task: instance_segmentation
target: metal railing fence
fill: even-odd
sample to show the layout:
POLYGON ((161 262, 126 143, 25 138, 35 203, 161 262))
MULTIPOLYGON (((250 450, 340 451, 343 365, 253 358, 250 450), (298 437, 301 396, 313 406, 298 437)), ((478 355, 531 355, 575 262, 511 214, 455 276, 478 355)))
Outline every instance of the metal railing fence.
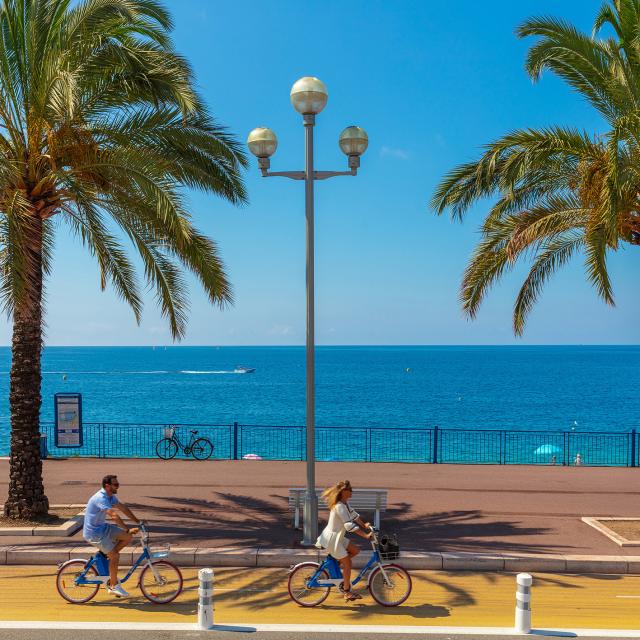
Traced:
MULTIPOLYGON (((429 463, 569 465, 578 464, 588 466, 638 466, 639 436, 635 429, 628 432, 527 431, 494 429, 465 429, 373 427, 316 427, 316 459, 322 461, 400 462, 429 463)), ((90 456, 104 458, 121 457, 156 458, 156 445, 164 436, 164 429, 173 425, 180 442, 188 442, 191 429, 198 429, 198 435, 208 437, 214 445, 213 459, 242 459, 246 457, 274 460, 305 460, 305 426, 277 426, 235 424, 103 423, 84 423, 83 428, 83 446, 78 448, 55 447, 53 423, 42 423, 43 451, 50 457, 90 456)), ((177 457, 184 458, 184 452, 180 450, 177 457)))

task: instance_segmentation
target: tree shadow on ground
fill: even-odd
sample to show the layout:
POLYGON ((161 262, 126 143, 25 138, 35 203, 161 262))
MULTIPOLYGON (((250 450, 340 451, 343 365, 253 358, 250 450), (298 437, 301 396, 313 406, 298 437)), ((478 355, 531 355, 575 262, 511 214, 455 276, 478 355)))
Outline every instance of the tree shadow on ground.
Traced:
MULTIPOLYGON (((287 588, 287 570, 283 569, 263 570, 259 573, 244 569, 227 569, 216 573, 214 595, 216 601, 234 603, 242 602, 243 608, 258 611, 277 606, 288 605, 292 607, 299 607, 290 598, 287 588), (240 575, 244 577, 242 586, 238 589, 234 588, 240 575)), ((314 608, 320 611, 335 612, 350 611, 360 620, 364 620, 368 617, 380 614, 387 616, 406 616, 423 619, 450 617, 449 606, 435 605, 424 602, 417 602, 417 596, 413 593, 405 603, 397 607, 384 607, 373 603, 366 588, 353 588, 364 596, 363 600, 350 604, 345 603, 342 596, 336 589, 332 589, 327 600, 314 608)))
POLYGON ((413 513, 411 504, 401 503, 388 510, 384 519, 384 528, 398 533, 402 547, 406 549, 439 552, 471 551, 480 553, 501 552, 536 553, 561 553, 569 547, 544 543, 545 536, 551 532, 552 528, 523 526, 518 520, 494 519, 478 510, 457 510, 429 513, 413 513))
MULTIPOLYGON (((231 493, 212 492, 212 499, 175 497, 160 497, 148 496, 152 504, 130 504, 134 511, 143 513, 150 520, 156 541, 180 544, 205 540, 222 545, 273 548, 299 548, 301 534, 291 526, 291 515, 286 509, 285 497, 273 495, 266 499, 231 493)), ((569 552, 573 546, 546 543, 545 538, 553 528, 524 526, 516 519, 494 519, 477 510, 460 510, 430 513, 415 513, 410 504, 401 503, 388 510, 383 516, 383 530, 396 531, 403 550, 430 551, 464 551, 486 553, 495 551, 521 553, 556 553, 569 552)))
MULTIPOLYGON (((171 603, 164 605, 155 604, 150 602, 141 596, 133 596, 127 599, 113 598, 102 600, 95 599, 83 604, 83 608, 93 608, 97 611, 103 608, 111 609, 115 608, 125 611, 145 611, 153 614, 158 613, 167 613, 193 618, 197 612, 197 597, 186 600, 177 600, 171 603)), ((68 603, 71 608, 79 606, 68 603)))
MULTIPOLYGON (((170 543, 175 546, 236 546, 270 548, 300 548, 301 533, 293 528, 291 514, 287 508, 287 497, 277 493, 262 497, 254 497, 244 494, 210 491, 206 496, 189 498, 163 495, 148 495, 137 502, 128 503, 135 513, 149 521, 152 533, 152 543, 170 543)), ((383 530, 397 532, 402 550, 408 551, 501 553, 574 553, 577 546, 557 543, 554 528, 547 526, 527 526, 517 518, 494 517, 481 510, 455 510, 435 512, 415 512, 410 503, 396 503, 382 515, 383 530)), ((72 538, 30 541, 27 537, 23 543, 37 550, 38 546, 62 548, 86 544, 79 533, 72 538)), ((373 514, 364 512, 363 516, 371 520, 373 514)), ((327 512, 321 511, 321 518, 326 520, 327 512)))
MULTIPOLYGON (((294 548, 300 535, 287 523, 287 513, 282 511, 278 504, 269 500, 230 493, 212 492, 214 497, 210 500, 198 498, 168 497, 162 498, 162 504, 128 504, 136 513, 140 512, 149 520, 153 538, 157 542, 170 542, 180 546, 187 542, 198 543, 204 541, 217 543, 221 546, 235 546, 277 548, 294 548)), ((156 496, 149 496, 153 501, 156 496)))

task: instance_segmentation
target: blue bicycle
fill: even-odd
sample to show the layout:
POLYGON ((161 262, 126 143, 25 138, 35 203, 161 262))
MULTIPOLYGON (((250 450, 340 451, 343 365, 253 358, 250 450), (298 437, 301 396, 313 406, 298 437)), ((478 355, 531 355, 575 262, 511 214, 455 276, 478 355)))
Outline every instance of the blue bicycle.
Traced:
MULTIPOLYGON (((398 606, 406 601, 412 591, 412 581, 408 572, 399 565, 387 562, 397 558, 399 552, 395 551, 389 553, 382 549, 376 531, 372 529, 374 533, 371 542, 373 553, 370 559, 352 582, 352 586, 356 585, 368 575, 368 588, 374 600, 379 604, 387 607, 398 606)), ((299 605, 305 607, 314 607, 325 601, 332 587, 339 587, 343 581, 342 571, 338 561, 329 554, 322 564, 311 562, 300 563, 291 569, 288 582, 288 591, 291 598, 299 605)))
MULTIPOLYGON (((124 584, 139 567, 143 567, 137 584, 145 598, 156 604, 167 604, 179 596, 183 587, 183 578, 179 568, 167 560, 170 550, 168 544, 165 550, 153 553, 149 549, 149 533, 144 523, 140 523, 140 536, 142 551, 125 577, 119 581, 124 584)), ((101 585, 107 586, 109 579, 109 559, 100 551, 87 560, 83 559, 72 559, 60 565, 56 578, 56 587, 61 597, 73 604, 86 603, 96 595, 101 585)))

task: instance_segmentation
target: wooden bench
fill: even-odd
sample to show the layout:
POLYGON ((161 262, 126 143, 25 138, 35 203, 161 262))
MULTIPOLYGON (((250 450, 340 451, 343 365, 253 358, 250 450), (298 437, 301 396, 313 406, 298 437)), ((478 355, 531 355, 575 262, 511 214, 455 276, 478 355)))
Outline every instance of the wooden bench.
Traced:
MULTIPOLYGON (((380 527, 380 513, 387 510, 387 490, 379 489, 354 489, 352 496, 349 502, 352 508, 359 512, 362 511, 374 512, 374 525, 378 530, 380 527)), ((297 530, 300 526, 300 515, 303 509, 306 488, 289 488, 289 510, 294 513, 293 525, 297 530)), ((323 489, 317 489, 316 493, 318 497, 318 510, 322 509, 327 510, 328 508, 321 496, 323 489)))

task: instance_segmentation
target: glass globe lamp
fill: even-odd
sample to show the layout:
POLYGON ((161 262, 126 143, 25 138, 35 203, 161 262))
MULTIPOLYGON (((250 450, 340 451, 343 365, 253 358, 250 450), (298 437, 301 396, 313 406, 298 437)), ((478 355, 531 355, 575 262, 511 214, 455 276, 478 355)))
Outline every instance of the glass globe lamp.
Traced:
POLYGON ((366 132, 361 127, 355 126, 349 126, 343 130, 339 137, 339 145, 342 151, 348 156, 360 156, 365 152, 368 146, 368 137, 366 132))
POLYGON ((321 112, 327 104, 328 96, 328 92, 324 83, 316 77, 303 77, 293 84, 290 95, 291 102, 295 110, 304 115, 315 115, 321 112))
POLYGON ((275 134, 271 129, 264 127, 259 127, 252 130, 249 134, 247 140, 247 144, 252 154, 259 158, 269 158, 277 150, 277 138, 275 134))

